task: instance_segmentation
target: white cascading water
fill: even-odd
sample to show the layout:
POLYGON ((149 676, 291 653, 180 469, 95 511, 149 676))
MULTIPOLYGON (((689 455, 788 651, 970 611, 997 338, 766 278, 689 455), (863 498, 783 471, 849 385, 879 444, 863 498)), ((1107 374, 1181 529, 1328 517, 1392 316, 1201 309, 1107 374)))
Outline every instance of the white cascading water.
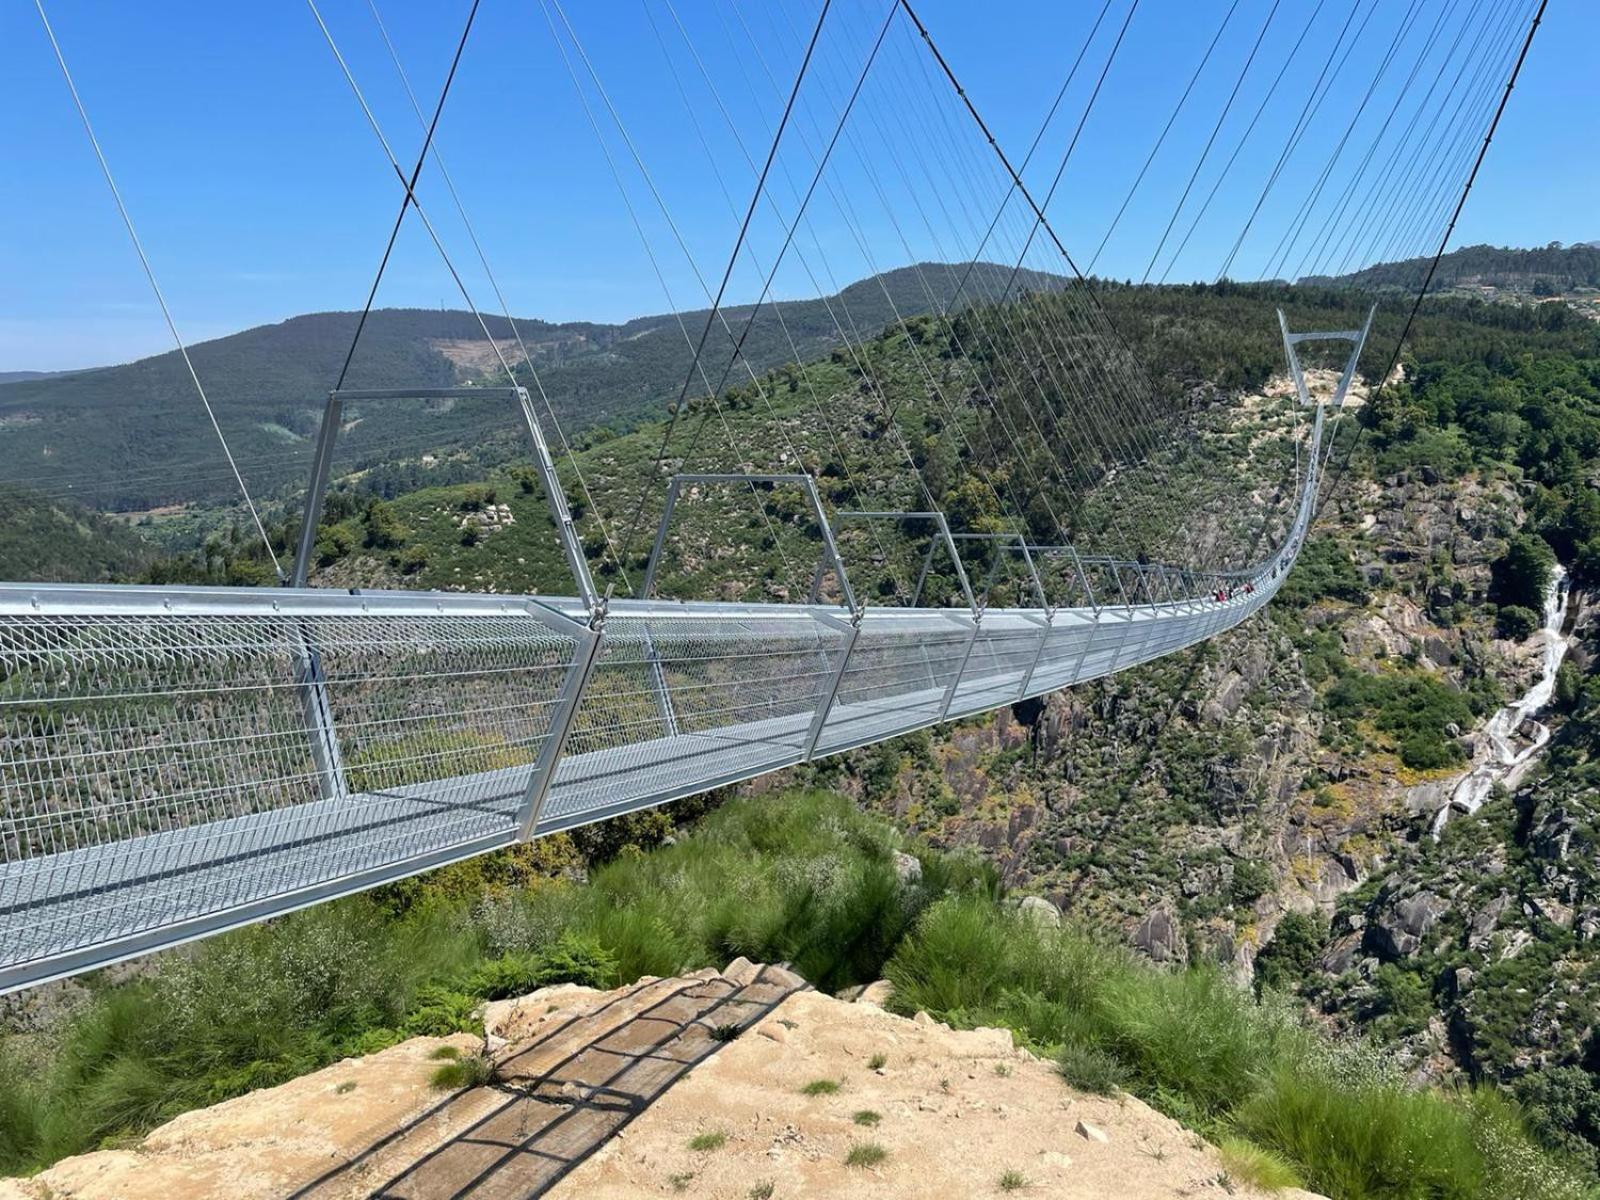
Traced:
POLYGON ((1540 640, 1541 674, 1534 684, 1516 701, 1498 710, 1487 723, 1475 765, 1459 780, 1448 803, 1438 811, 1431 830, 1437 840, 1452 811, 1473 813, 1485 802, 1497 782, 1513 788, 1529 764, 1550 738, 1549 727, 1534 719, 1549 704, 1554 692, 1557 673, 1570 645, 1563 633, 1570 597, 1565 568, 1558 564, 1554 565, 1545 598, 1543 627, 1532 636, 1540 640), (1531 736, 1520 735, 1525 723, 1530 726, 1531 736))

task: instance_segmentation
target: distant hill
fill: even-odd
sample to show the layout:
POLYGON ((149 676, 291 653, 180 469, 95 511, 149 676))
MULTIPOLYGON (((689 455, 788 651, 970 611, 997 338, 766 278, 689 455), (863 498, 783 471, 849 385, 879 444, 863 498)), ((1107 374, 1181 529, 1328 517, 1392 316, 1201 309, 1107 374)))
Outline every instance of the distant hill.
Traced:
MULTIPOLYGON (((0 429, 7 451, 0 459, 0 480, 67 495, 104 510, 134 511, 172 504, 233 499, 235 488, 178 354, 168 353, 125 365, 12 382, 0 389, 0 429)), ((320 414, 355 329, 356 313, 312 313, 195 345, 190 356, 252 488, 267 493, 303 480, 320 414)), ((642 317, 620 325, 517 320, 549 400, 568 433, 603 425, 624 429, 659 414, 678 394, 707 315, 701 310, 681 314, 642 317)), ((826 354, 837 342, 833 316, 868 337, 895 319, 927 311, 954 293, 965 265, 925 264, 854 283, 827 300, 791 301, 762 309, 745 342, 745 354, 757 371, 826 354)), ((346 387, 447 386, 492 378, 497 360, 470 312, 392 308, 371 314, 346 387)), ((384 402, 347 407, 338 460, 345 467, 462 446, 474 452, 519 436, 517 415, 502 401, 384 402)), ((713 387, 722 379, 730 343, 726 333, 714 329, 702 361, 713 387)), ((971 289, 995 291, 1011 268, 982 263, 971 289)), ((517 354, 506 320, 487 317, 488 329, 510 359, 517 354)), ((750 308, 725 309, 729 326, 740 331, 750 308)), ((1024 286, 1059 286, 1059 278, 1028 273, 1024 286)), ((742 368, 726 381, 739 384, 742 368)))
MULTIPOLYGON (((1442 257, 1434 278, 1433 291, 1457 287, 1490 287, 1534 294, 1554 295, 1582 287, 1600 287, 1600 241, 1563 246, 1556 242, 1539 249, 1504 248, 1487 245, 1464 247, 1442 257)), ((1369 288, 1395 287, 1415 291, 1426 276, 1431 256, 1372 266, 1337 278, 1311 277, 1299 281, 1304 284, 1333 284, 1369 288)))
POLYGON ((46 378, 59 372, 46 372, 22 370, 18 371, 0 371, 0 385, 19 382, 23 382, 46 378))
POLYGON ((128 580, 156 558, 156 549, 124 525, 70 504, 56 503, 33 493, 0 484, 0 579, 40 582, 100 582, 128 580))

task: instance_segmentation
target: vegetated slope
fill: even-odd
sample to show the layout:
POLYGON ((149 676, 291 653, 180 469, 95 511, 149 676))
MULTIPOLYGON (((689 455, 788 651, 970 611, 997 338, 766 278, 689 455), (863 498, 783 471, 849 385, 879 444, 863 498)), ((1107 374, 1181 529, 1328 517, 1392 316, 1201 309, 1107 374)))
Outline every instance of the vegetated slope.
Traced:
POLYGON ((125 526, 69 503, 54 503, 38 495, 13 487, 0 486, 0 578, 9 581, 67 582, 98 582, 125 581, 145 568, 157 558, 157 549, 125 526))
POLYGON ((1465 318, 1419 339, 1405 379, 1362 408, 1350 465, 1280 597, 1262 618, 1192 651, 969 724, 862 751, 845 766, 821 764, 816 778, 846 786, 942 845, 977 845, 1001 864, 1007 881, 1122 931, 1150 956, 1165 962, 1224 961, 1261 985, 1292 988, 1344 1027, 1377 1037, 1420 1077, 1495 1080, 1528 1104, 1551 1144, 1600 1145, 1600 1082, 1589 999, 1597 963, 1589 766, 1594 656, 1591 590, 1600 580, 1600 499, 1592 485, 1600 443, 1600 336, 1563 315, 1559 331, 1513 331, 1483 306, 1439 306, 1465 318), (1542 597, 1538 545, 1559 554, 1573 574, 1585 640, 1561 676, 1553 720, 1570 722, 1551 750, 1547 778, 1470 818, 1455 816, 1436 850, 1427 829, 1467 764, 1484 717, 1536 678, 1536 649, 1524 641, 1542 597))
MULTIPOLYGON (((1600 243, 1584 243, 1565 246, 1554 242, 1544 248, 1525 249, 1479 245, 1458 248, 1441 257, 1432 287, 1434 291, 1463 286, 1482 286, 1534 294, 1555 295, 1581 288, 1600 288, 1600 243)), ((1433 261, 1431 256, 1375 265, 1337 278, 1309 277, 1300 282, 1308 284, 1332 283, 1366 288, 1397 288, 1413 292, 1420 287, 1433 261)))
MULTIPOLYGON (((235 488, 180 356, 172 352, 125 365, 9 383, 0 394, 0 426, 8 440, 0 480, 54 489, 71 482, 82 501, 113 511, 236 499, 235 488)), ((197 344, 189 349, 193 364, 251 486, 264 494, 303 481, 326 396, 339 374, 359 314, 315 313, 197 344)), ((517 320, 556 416, 572 432, 604 425, 624 428, 661 413, 681 388, 707 313, 654 316, 614 325, 517 320)), ((835 317, 854 335, 871 336, 898 316, 921 314, 954 294, 966 271, 963 265, 925 264, 853 283, 828 300, 791 301, 763 307, 744 342, 744 354, 757 370, 821 355, 838 342, 835 317)), ((453 386, 478 379, 504 385, 475 317, 461 310, 379 309, 368 319, 346 388, 453 386)), ((361 466, 453 447, 470 447, 482 461, 502 461, 521 450, 519 413, 504 400, 464 400, 449 404, 394 400, 347 405, 339 461, 361 466)), ((707 343, 705 364, 715 387, 731 338, 718 326, 707 343)), ((995 264, 979 264, 968 288, 997 291, 1011 271, 995 264)), ((519 357, 507 320, 486 315, 485 324, 509 361, 519 357)), ((750 309, 727 308, 725 318, 737 337, 750 309)), ((1053 279, 1026 272, 1020 285, 1047 289, 1053 279)))
MULTIPOLYGON (((998 1027, 1036 1055, 1053 1059, 1072 1088, 1112 1097, 1125 1090, 1207 1137, 1224 1140, 1226 1181, 1213 1175, 1205 1185, 1305 1185, 1338 1200, 1515 1194, 1533 1200, 1575 1200, 1585 1193, 1570 1169, 1532 1146, 1515 1113, 1490 1095, 1412 1090, 1382 1055, 1359 1045, 1337 1046, 1273 1002, 1261 1003, 1208 966, 1168 973, 1093 935, 1007 904, 980 860, 928 851, 834 794, 794 793, 736 800, 681 829, 660 809, 601 828, 611 838, 585 882, 547 877, 582 861, 564 834, 159 956, 138 978, 55 994, 57 1013, 0 1042, 0 1171, 41 1166, 108 1141, 123 1144, 176 1115, 411 1039, 483 1031, 483 1004, 563 981, 599 988, 721 965, 738 956, 783 961, 826 991, 888 977, 894 1012, 925 1012, 958 1028, 998 1027)), ((917 1083, 924 1112, 968 1111, 1023 1062, 1001 1054, 1010 1039, 987 1034, 985 1070, 939 1071, 926 1061, 935 1044, 914 1043, 922 1065, 900 1060, 886 1033, 883 1047, 846 1040, 854 1064, 832 1076, 794 1074, 791 1103, 832 1111, 828 1145, 840 1130, 887 1153, 863 1151, 841 1168, 915 1171, 913 1156, 898 1135, 899 1103, 873 1108, 876 1069, 917 1083)), ((347 1065, 333 1086, 291 1088, 293 1096, 358 1097, 369 1072, 347 1065)), ((467 1062, 440 1063, 434 1070, 447 1088, 483 1079, 467 1062)), ((820 1040, 790 1031, 799 1062, 820 1040)), ((785 1040, 743 1035, 781 1057, 785 1040)), ((179 1128, 222 1128, 201 1116, 179 1128)), ((710 1138, 693 1149, 705 1154, 727 1143, 710 1138)), ((66 1163, 46 1183, 73 1176, 66 1163)), ((1032 1063, 1029 1085, 1047 1083, 1032 1063)), ((1054 1163, 1017 1164, 1031 1174, 1054 1163)), ((656 1186, 675 1188, 665 1168, 656 1186)))
MULTIPOLYGON (((1316 997, 1317 974, 1347 975, 1332 1006, 1431 1074, 1464 1066, 1443 1019, 1455 977, 1396 983, 1379 956, 1322 960, 1339 897, 1381 874, 1403 887, 1426 825, 1463 761, 1472 728, 1503 694, 1522 688, 1531 666, 1514 635, 1529 597, 1512 598, 1498 588, 1514 535, 1532 531, 1549 540, 1587 586, 1600 559, 1600 516, 1587 478, 1599 447, 1596 330, 1565 311, 1447 300, 1425 306, 1404 382, 1372 397, 1348 474, 1272 614, 1184 655, 1002 714, 823 763, 816 771, 942 844, 980 846, 1012 881, 1129 937, 1150 956, 1171 963, 1219 962, 1316 997)), ((319 541, 328 583, 395 582, 476 589, 570 591, 533 482, 524 469, 373 502, 367 479, 346 481, 319 541)), ((839 508, 878 494, 916 498, 886 438, 845 357, 774 375, 770 410, 746 387, 723 406, 736 446, 721 448, 722 423, 704 406, 681 419, 665 461, 679 467, 696 429, 718 455, 688 466, 806 463, 839 508), (853 431, 836 456, 832 432, 853 431)), ((1158 370, 1204 393, 1208 371, 1255 385, 1277 370, 1274 305, 1289 305, 1292 328, 1351 328, 1365 315, 1362 299, 1348 291, 1224 287, 1107 290, 1106 302, 1158 370)), ((816 541, 800 498, 778 490, 731 505, 690 504, 668 546, 667 594, 778 599, 802 595, 816 541)), ((587 439, 578 461, 614 531, 629 523, 641 478, 661 489, 660 427, 587 439)), ((946 509, 976 527, 996 518, 949 418, 915 401, 902 429, 946 509)), ((910 587, 907 546, 891 540, 884 556, 865 539, 852 544, 863 593, 890 604, 910 587)), ((1367 364, 1381 371, 1404 316, 1400 304, 1382 312, 1367 364)), ((1553 1142, 1584 1126, 1552 1099, 1538 1115, 1553 1142)), ((592 510, 580 516, 595 570, 616 584, 592 510)), ((902 363, 922 323, 873 344, 887 367, 902 363)), ((1580 1023, 1549 1063, 1590 1071, 1580 1023)), ((1533 915, 1513 903, 1495 915, 1508 939, 1535 928, 1533 915)), ((207 559, 246 576, 253 563, 237 549, 207 559)), ((655 522, 648 516, 627 564, 633 579, 655 522)), ((1481 1003, 1527 983, 1490 975, 1481 1003)))

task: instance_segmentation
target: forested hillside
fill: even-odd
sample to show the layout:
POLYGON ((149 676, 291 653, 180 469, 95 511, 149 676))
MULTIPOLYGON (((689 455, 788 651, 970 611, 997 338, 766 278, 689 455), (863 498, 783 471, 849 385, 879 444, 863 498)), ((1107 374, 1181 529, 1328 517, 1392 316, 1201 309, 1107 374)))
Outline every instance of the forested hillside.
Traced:
MULTIPOLYGON (((238 494, 182 361, 174 351, 126 365, 7 383, 0 392, 0 424, 8 451, 0 460, 0 480, 58 493, 69 485, 79 500, 105 510, 130 511, 191 502, 231 502, 238 494)), ((265 496, 304 480, 324 402, 348 350, 358 313, 315 313, 192 346, 193 364, 252 489, 265 496)), ((558 420, 575 430, 604 426, 625 429, 658 415, 678 395, 707 315, 701 310, 635 319, 623 325, 516 321, 558 420)), ((898 317, 925 313, 956 291, 966 267, 927 263, 854 283, 827 300, 792 301, 763 307, 744 342, 744 355, 757 371, 822 355, 839 342, 836 320, 854 337, 872 335, 898 317)), ((464 311, 382 309, 371 314, 345 383, 350 388, 454 386, 476 382, 506 383, 474 317, 464 311)), ((517 412, 501 400, 452 402, 389 401, 347 405, 339 459, 354 468, 458 446, 468 448, 485 464, 520 453, 517 412)), ((731 306, 708 344, 707 366, 725 361, 725 348, 741 329, 750 309, 731 306)), ((965 286, 975 292, 999 291, 1011 269, 981 263, 965 286)), ((486 316, 486 325, 509 362, 521 356, 506 319, 486 316)), ((1020 286, 1055 287, 1053 279, 1024 272, 1020 286)))
MULTIPOLYGON (((1502 248, 1485 244, 1460 248, 1443 255, 1434 276, 1433 291, 1459 286, 1479 285, 1538 295, 1555 295, 1581 288, 1600 288, 1600 244, 1591 242, 1566 246, 1556 243, 1537 249, 1502 248)), ((1429 257, 1379 264, 1333 280, 1315 277, 1300 281, 1307 284, 1333 283, 1361 288, 1395 288, 1414 293, 1420 287, 1433 260, 1429 257)))
POLYGON ((158 555, 155 547, 124 526, 67 502, 52 502, 32 493, 0 485, 0 575, 9 580, 52 582, 104 582, 124 580, 145 570, 158 555))

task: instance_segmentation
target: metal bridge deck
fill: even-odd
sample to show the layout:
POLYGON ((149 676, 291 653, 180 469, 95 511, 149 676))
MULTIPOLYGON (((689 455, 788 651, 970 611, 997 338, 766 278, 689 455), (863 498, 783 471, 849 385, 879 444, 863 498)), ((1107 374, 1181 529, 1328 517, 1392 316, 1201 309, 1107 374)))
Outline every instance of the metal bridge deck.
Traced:
POLYGON ((0 613, 4 746, 0 748, 0 985, 14 986, 104 963, 500 847, 652 805, 1093 678, 1188 645, 1244 618, 1271 595, 1271 583, 1234 599, 1100 610, 991 610, 978 621, 950 610, 868 610, 854 639, 832 608, 619 603, 606 625, 584 688, 563 697, 563 683, 581 668, 586 630, 568 619, 570 606, 494 597, 119 588, 111 600, 69 588, 29 588, 0 613), (565 703, 576 705, 566 746, 531 826, 530 788, 565 703), (306 731, 308 704, 332 747, 320 756, 306 731), (319 672, 306 683, 304 647, 315 646, 319 672))

